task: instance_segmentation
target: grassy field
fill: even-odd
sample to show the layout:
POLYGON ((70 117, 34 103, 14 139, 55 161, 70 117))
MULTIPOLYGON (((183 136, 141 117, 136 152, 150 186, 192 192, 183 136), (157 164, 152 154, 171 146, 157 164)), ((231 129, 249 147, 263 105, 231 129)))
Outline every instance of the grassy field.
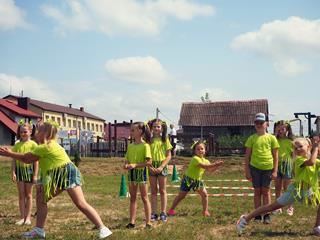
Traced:
MULTIPOLYGON (((129 198, 119 199, 121 174, 125 173, 122 169, 123 159, 117 158, 88 158, 82 160, 80 167, 85 179, 85 184, 83 188, 87 201, 95 207, 101 216, 105 224, 113 231, 113 235, 107 239, 204 239, 261 239, 265 238, 278 239, 317 239, 311 233, 316 215, 316 209, 299 205, 295 205, 295 214, 291 218, 285 214, 272 216, 272 224, 253 223, 249 225, 243 237, 238 237, 235 231, 235 223, 240 215, 253 208, 253 197, 209 197, 209 209, 212 217, 203 218, 201 214, 202 210, 200 196, 188 196, 177 208, 177 216, 169 218, 167 223, 158 222, 153 224, 153 228, 149 230, 144 229, 144 214, 142 202, 139 198, 138 205, 137 228, 128 231, 125 227, 129 220, 129 198)), ((73 204, 65 192, 49 202, 49 213, 45 229, 48 239, 68 239, 73 240, 96 239, 96 231, 92 230, 93 226, 73 204)), ((21 239, 20 234, 32 228, 28 226, 14 226, 15 222, 19 217, 16 185, 10 181, 10 160, 6 158, 0 158, 0 239, 21 239)), ((228 179, 243 179, 243 170, 242 159, 238 157, 224 159, 226 164, 218 171, 210 174, 206 174, 205 179, 209 180, 228 179)), ((222 182, 206 181, 207 187, 220 186, 234 187, 239 186, 251 186, 246 182, 222 182)), ((237 193, 252 192, 252 190, 236 190, 208 189, 208 193, 237 193)), ((188 164, 189 158, 179 158, 171 161, 181 167, 179 172, 180 176, 184 168, 188 164)), ((169 186, 167 192, 176 194, 179 189, 169 186)), ((174 196, 168 196, 168 206, 172 203, 174 196)), ((33 226, 36 220, 32 218, 33 226)), ((33 207, 35 213, 35 203, 33 207)))

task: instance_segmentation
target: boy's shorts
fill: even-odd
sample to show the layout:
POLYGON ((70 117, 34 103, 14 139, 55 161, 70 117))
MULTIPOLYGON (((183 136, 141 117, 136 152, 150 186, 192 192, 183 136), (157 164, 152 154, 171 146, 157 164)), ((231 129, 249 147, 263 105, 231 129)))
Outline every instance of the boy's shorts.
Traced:
POLYGON ((249 168, 250 168, 250 172, 252 179, 252 184, 254 188, 262 188, 260 187, 270 188, 272 171, 274 170, 261 170, 254 167, 250 165, 249 168))
POLYGON ((298 202, 302 203, 303 199, 308 198, 312 195, 312 191, 310 189, 308 190, 301 190, 301 193, 299 197, 297 194, 297 192, 295 186, 292 184, 290 184, 285 192, 276 200, 280 205, 285 206, 290 205, 297 201, 298 202))

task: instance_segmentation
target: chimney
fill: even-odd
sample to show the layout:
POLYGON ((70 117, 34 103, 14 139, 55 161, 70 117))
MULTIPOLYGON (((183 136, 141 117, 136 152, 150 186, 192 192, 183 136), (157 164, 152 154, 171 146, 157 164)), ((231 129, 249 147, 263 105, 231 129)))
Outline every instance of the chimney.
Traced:
POLYGON ((82 111, 84 111, 84 107, 80 107, 80 111, 84 112, 82 111))
POLYGON ((18 106, 26 110, 30 109, 29 108, 30 102, 30 98, 26 97, 19 97, 18 100, 18 106))
POLYGON ((69 104, 69 108, 72 108, 72 104, 69 104))

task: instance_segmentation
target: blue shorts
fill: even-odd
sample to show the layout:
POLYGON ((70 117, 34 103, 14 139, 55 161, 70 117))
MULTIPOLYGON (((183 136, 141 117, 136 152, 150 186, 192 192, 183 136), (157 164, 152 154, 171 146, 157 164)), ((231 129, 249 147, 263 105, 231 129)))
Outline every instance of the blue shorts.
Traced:
POLYGON ((262 188, 260 187, 270 188, 272 171, 274 170, 261 170, 249 165, 251 177, 252 177, 252 184, 254 188, 262 188))
POLYGON ((130 169, 128 172, 128 182, 137 183, 141 183, 146 184, 148 179, 148 171, 147 167, 143 167, 145 168, 138 168, 130 169))
POLYGON ((280 205, 285 206, 293 204, 294 202, 298 202, 302 203, 303 200, 310 197, 312 194, 312 193, 311 189, 307 190, 301 190, 301 193, 299 197, 296 190, 294 184, 290 184, 285 192, 276 200, 280 205))

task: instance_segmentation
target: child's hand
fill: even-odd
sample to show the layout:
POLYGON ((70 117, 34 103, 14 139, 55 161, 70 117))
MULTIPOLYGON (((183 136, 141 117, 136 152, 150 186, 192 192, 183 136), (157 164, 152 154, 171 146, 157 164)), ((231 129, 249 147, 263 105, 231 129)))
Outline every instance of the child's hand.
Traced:
POLYGON ((16 182, 16 175, 14 171, 12 171, 11 176, 12 181, 15 182, 16 182))
POLYGON ((10 156, 8 155, 12 152, 11 151, 9 148, 5 147, 0 147, 0 155, 5 156, 10 156))
POLYGON ((33 176, 32 181, 33 184, 36 184, 37 182, 37 176, 33 176))
POLYGON ((277 171, 273 171, 275 172, 272 172, 271 178, 272 180, 276 180, 277 178, 277 171))
POLYGON ((130 170, 135 168, 136 166, 136 164, 127 164, 127 169, 130 170))
POLYGON ((245 176, 248 181, 252 181, 252 177, 250 173, 248 171, 247 173, 246 171, 245 176))

